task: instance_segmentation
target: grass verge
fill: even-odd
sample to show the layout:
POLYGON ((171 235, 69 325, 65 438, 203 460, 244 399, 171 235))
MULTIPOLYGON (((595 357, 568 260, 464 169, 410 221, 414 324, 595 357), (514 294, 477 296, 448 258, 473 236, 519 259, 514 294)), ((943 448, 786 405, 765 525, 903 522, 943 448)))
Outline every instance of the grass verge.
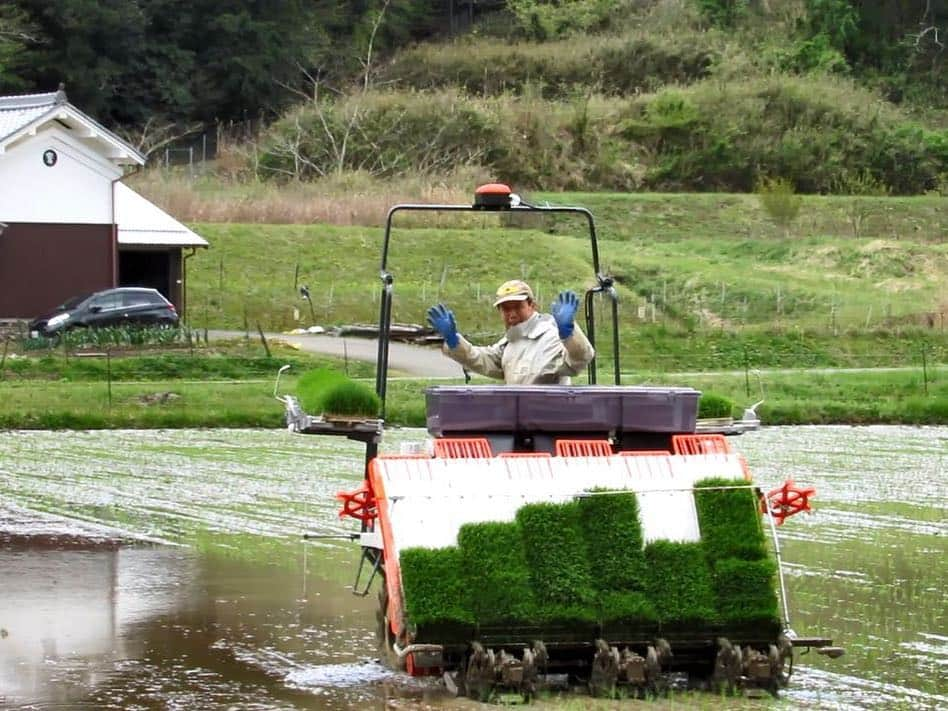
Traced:
MULTIPOLYGON (((282 427, 283 407, 273 397, 273 370, 264 377, 240 380, 145 379, 136 381, 71 380, 34 377, 0 381, 0 427, 15 429, 180 428, 191 427, 282 427)), ((804 371, 761 374, 765 401, 756 411, 766 425, 839 424, 896 424, 941 425, 948 423, 948 367, 930 369, 926 379, 917 371, 813 372, 804 371)), ((738 403, 737 410, 761 398, 756 375, 739 373, 706 374, 624 376, 623 384, 679 385, 722 394, 738 403)), ((425 388, 433 384, 450 385, 452 381, 408 378, 389 381, 385 420, 390 425, 425 427, 425 388)), ((281 380, 280 392, 294 392, 296 377, 281 380)), ((483 378, 472 382, 487 383, 483 378)))

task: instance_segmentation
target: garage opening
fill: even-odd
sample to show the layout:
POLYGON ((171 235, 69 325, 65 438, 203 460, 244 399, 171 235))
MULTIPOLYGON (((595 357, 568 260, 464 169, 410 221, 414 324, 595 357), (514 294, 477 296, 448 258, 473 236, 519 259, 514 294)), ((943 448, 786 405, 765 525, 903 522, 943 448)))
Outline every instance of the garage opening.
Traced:
POLYGON ((155 288, 167 298, 176 304, 179 289, 175 289, 177 277, 174 268, 178 260, 173 259, 170 250, 158 251, 121 250, 119 254, 119 268, 118 281, 120 286, 138 286, 155 288))

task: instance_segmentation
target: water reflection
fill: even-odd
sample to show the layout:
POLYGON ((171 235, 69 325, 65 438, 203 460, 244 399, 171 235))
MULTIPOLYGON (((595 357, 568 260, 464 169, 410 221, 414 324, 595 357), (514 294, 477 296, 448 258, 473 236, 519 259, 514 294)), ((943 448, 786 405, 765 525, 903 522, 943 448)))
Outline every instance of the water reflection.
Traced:
POLYGON ((757 480, 773 486, 787 476, 817 488, 816 514, 797 516, 780 529, 794 627, 800 632, 831 635, 847 648, 847 655, 835 662, 813 655, 801 659, 801 675, 787 695, 797 702, 839 708, 892 707, 896 702, 910 708, 948 707, 948 647, 943 636, 948 628, 948 517, 948 441, 945 428, 881 427, 808 427, 768 429, 734 441, 747 457, 757 480))
POLYGON ((107 682, 116 665, 142 656, 146 648, 136 629, 154 617, 181 606, 191 592, 195 568, 187 555, 176 549, 0 550, 0 570, 4 570, 0 594, 0 697, 7 703, 47 703, 77 699, 107 682))
POLYGON ((4 581, 0 591, 0 606, 3 632, 0 641, 0 706, 28 705, 31 709, 65 705, 70 708, 352 708, 383 700, 382 684, 394 675, 375 661, 374 612, 371 601, 350 595, 343 587, 287 566, 195 555, 182 549, 125 548, 117 550, 0 552, 4 581))

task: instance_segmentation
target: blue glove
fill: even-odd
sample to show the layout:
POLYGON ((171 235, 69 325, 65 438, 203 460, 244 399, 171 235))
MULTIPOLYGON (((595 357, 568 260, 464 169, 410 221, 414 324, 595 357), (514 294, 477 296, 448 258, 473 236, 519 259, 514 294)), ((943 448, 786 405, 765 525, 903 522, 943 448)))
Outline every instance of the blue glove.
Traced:
POLYGON ((560 338, 564 340, 568 338, 573 334, 574 328, 574 319, 579 305, 579 301, 575 292, 567 290, 559 293, 551 307, 551 312, 556 322, 558 329, 560 338))
POLYGON ((454 314, 443 304, 439 304, 428 309, 427 314, 428 320, 432 327, 442 335, 447 345, 450 349, 457 348, 459 340, 454 314))

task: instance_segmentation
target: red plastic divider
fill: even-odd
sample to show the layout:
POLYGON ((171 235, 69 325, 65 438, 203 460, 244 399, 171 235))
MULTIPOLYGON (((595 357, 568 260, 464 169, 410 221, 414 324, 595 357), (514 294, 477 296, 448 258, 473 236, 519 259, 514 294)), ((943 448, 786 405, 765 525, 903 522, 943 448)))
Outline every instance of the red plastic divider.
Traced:
POLYGON ((439 438, 434 440, 434 456, 442 458, 492 458, 493 454, 487 438, 439 438))
POLYGON ((619 456, 670 456, 671 452, 664 450, 631 450, 629 451, 623 451, 619 452, 619 456))
POLYGON ((557 456, 583 456, 587 457, 594 456, 613 456, 613 451, 610 442, 606 440, 557 440, 555 446, 555 452, 557 456))
POLYGON ((497 455, 499 458, 549 458, 552 456, 547 452, 503 452, 497 455))
POLYGON ((731 448, 723 435, 717 434, 688 434, 686 435, 673 435, 672 440, 674 454, 685 455, 718 454, 726 454, 731 453, 731 448))

